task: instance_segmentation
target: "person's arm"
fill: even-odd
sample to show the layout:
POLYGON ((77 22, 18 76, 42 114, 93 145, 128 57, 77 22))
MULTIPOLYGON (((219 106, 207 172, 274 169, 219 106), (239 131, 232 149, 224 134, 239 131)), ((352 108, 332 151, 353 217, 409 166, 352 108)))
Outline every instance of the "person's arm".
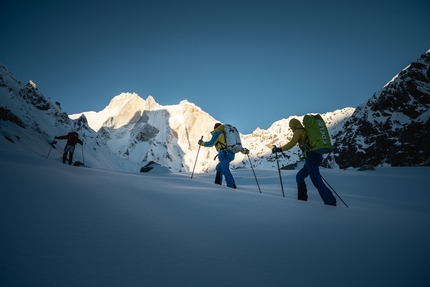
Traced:
POLYGON ((250 152, 247 148, 243 148, 241 151, 242 154, 247 154, 247 156, 250 152))
POLYGON ((294 147, 298 142, 300 138, 300 133, 298 132, 294 132, 293 137, 290 142, 289 142, 280 148, 283 150, 281 151, 285 151, 290 149, 294 147))
POLYGON ((221 131, 217 131, 213 133, 212 138, 208 141, 206 142, 202 141, 201 144, 202 146, 209 147, 214 146, 217 141, 218 137, 223 133, 221 131))

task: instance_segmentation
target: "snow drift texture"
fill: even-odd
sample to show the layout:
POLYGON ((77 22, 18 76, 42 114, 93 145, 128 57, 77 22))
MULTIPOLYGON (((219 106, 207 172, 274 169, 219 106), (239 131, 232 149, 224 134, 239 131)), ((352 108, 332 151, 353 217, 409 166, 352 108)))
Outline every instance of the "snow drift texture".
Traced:
POLYGON ((144 173, 69 166, 27 150, 0 137, 0 287, 53 286, 153 287, 180 286, 231 287, 292 286, 299 287, 318 286, 322 287, 401 286, 428 287, 430 282, 428 268, 430 264, 430 218, 429 167, 387 167, 369 171, 322 169, 322 173, 349 206, 345 207, 339 200, 337 208, 324 205, 316 190, 309 184, 309 202, 296 201, 295 171, 282 171, 285 193, 282 198, 277 169, 263 169, 255 170, 263 193, 258 191, 252 171, 244 168, 233 171, 238 189, 233 189, 213 184, 214 173, 195 174, 192 181, 187 173, 172 173, 166 168, 144 173))

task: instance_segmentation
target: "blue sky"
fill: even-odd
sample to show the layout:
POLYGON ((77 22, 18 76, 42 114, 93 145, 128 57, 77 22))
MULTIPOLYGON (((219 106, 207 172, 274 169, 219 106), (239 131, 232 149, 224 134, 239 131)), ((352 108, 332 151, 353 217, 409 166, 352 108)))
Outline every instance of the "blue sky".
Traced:
POLYGON ((185 99, 195 104, 220 121, 236 125, 242 133, 250 133, 257 127, 267 129, 273 122, 292 115, 301 115, 311 112, 323 113, 350 106, 355 107, 366 101, 395 75, 430 49, 430 1, 367 1, 269 1, 203 1, 129 1, 31 1, 7 0, 2 2, 0 13, 0 24, 2 31, 0 50, 0 61, 21 81, 33 80, 44 95, 62 104, 63 110, 70 114, 91 110, 101 111, 113 97, 123 92, 135 92, 145 99, 151 94, 161 105, 174 105, 185 99))

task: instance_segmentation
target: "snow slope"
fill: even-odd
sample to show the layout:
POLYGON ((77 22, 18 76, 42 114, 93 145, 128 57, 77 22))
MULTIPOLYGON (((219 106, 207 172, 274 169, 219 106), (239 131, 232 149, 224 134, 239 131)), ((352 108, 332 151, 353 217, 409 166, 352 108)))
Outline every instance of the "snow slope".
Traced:
POLYGON ((295 171, 282 171, 286 197, 282 198, 277 169, 266 168, 255 171, 263 193, 259 193, 252 171, 244 168, 233 171, 238 187, 237 191, 213 184, 214 173, 196 174, 174 173, 162 168, 145 173, 117 171, 64 165, 53 157, 49 159, 39 154, 22 150, 17 145, 1 140, 0 145, 0 287, 33 286, 289 286, 430 286, 430 200, 428 167, 378 168, 374 171, 359 172, 355 170, 322 169, 322 174, 351 208, 346 208, 339 199, 337 207, 325 206, 308 180, 309 202, 297 201, 294 181, 295 171))

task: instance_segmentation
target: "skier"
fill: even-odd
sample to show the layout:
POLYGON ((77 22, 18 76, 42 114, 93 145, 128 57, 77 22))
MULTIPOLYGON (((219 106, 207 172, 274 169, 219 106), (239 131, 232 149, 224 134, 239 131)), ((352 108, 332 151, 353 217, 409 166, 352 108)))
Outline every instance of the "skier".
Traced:
POLYGON ((272 154, 292 149, 297 143, 305 154, 305 164, 301 170, 297 173, 296 178, 298 189, 298 200, 302 200, 306 201, 308 197, 307 194, 307 189, 305 181, 306 176, 310 176, 312 183, 317 189, 324 203, 328 205, 336 206, 336 200, 332 193, 323 182, 319 169, 322 162, 322 155, 312 151, 306 151, 306 147, 308 142, 308 137, 306 131, 299 120, 292 118, 289 123, 289 127, 293 132, 293 136, 290 142, 279 148, 275 146, 272 150, 272 154))
MULTIPOLYGON (((226 140, 224 132, 224 126, 220 123, 215 123, 213 132, 211 130, 212 137, 210 141, 204 142, 201 138, 198 143, 198 144, 205 147, 210 147, 215 146, 216 150, 218 151, 218 155, 217 155, 219 162, 216 167, 216 171, 215 184, 222 185, 222 176, 224 176, 228 187, 236 189, 235 181, 230 171, 229 166, 230 162, 234 159, 235 155, 233 152, 226 148, 227 146, 226 140)), ((245 154, 249 154, 249 150, 245 148, 242 148, 241 153, 245 154)))
POLYGON ((77 132, 73 131, 63 136, 55 136, 55 139, 67 139, 67 142, 64 150, 63 157, 63 165, 66 161, 67 157, 67 153, 69 153, 69 157, 68 162, 70 166, 72 164, 74 149, 75 151, 75 145, 78 143, 82 145, 83 145, 83 141, 79 139, 79 136, 77 132))

